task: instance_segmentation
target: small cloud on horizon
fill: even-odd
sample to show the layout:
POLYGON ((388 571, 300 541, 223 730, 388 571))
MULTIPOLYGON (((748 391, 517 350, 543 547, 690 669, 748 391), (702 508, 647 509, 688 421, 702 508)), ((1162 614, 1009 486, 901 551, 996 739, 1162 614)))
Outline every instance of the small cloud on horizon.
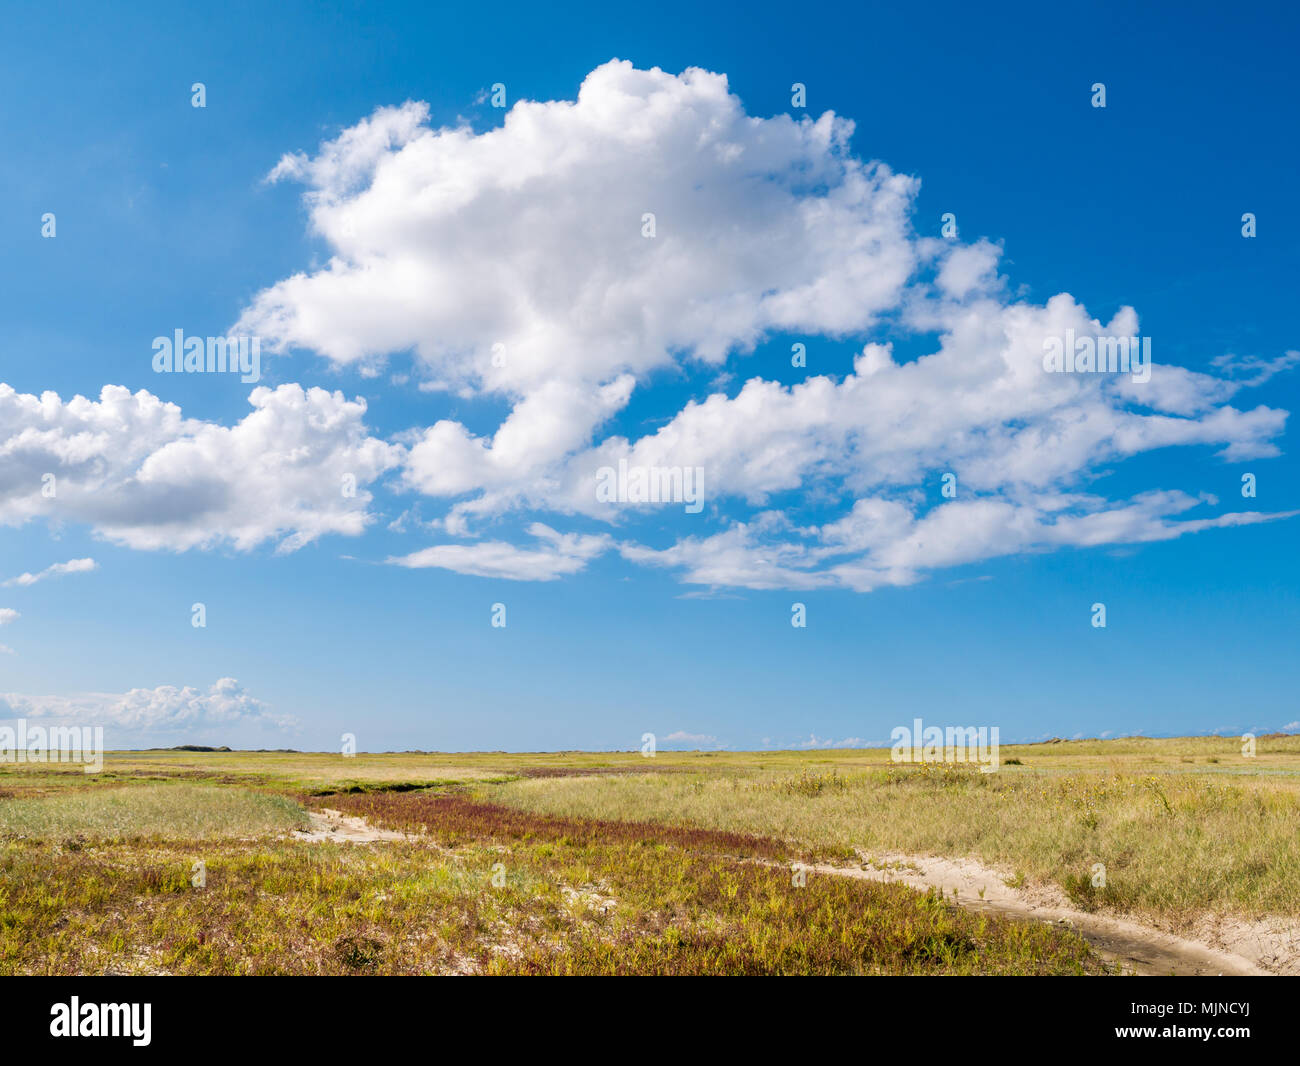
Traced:
POLYGON ((718 739, 715 735, 699 734, 678 730, 664 737, 664 742, 698 744, 719 744, 718 739))

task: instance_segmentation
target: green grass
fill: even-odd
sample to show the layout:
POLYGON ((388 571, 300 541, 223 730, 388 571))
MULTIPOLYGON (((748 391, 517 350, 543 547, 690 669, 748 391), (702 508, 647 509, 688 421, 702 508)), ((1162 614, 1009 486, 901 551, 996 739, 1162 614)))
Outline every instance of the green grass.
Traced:
POLYGON ((156 839, 195 841, 282 833, 306 826, 306 815, 291 798, 239 788, 173 783, 86 789, 37 798, 18 798, 0 801, 0 840, 11 838, 57 842, 72 842, 156 839))
POLYGON ((69 854, 34 839, 0 841, 0 973, 347 974, 479 973, 646 974, 1101 974, 1110 972, 1075 934, 1039 923, 1015 923, 973 914, 899 886, 813 875, 795 885, 782 842, 652 826, 614 826, 537 817, 450 794, 347 794, 328 801, 382 824, 421 831, 415 839, 362 845, 216 839, 205 842, 90 843, 69 854), (206 864, 206 884, 196 888, 190 870, 199 858, 206 864))
POLYGON ((1099 862, 1106 867, 1107 883, 1094 902, 1116 910, 1185 923, 1206 912, 1254 917, 1300 915, 1300 800, 1292 786, 1267 778, 1091 771, 987 774, 955 769, 908 767, 815 774, 657 774, 517 780, 491 790, 496 801, 540 814, 671 823, 779 837, 812 847, 976 858, 1034 881, 1067 888, 1099 862))
MULTIPOLYGON (((790 774, 881 769, 890 765, 889 751, 880 749, 753 752, 660 752, 652 759, 637 752, 467 753, 360 753, 349 759, 337 753, 140 751, 106 753, 103 774, 87 776, 79 767, 0 764, 0 795, 7 791, 75 789, 102 783, 156 778, 268 785, 303 791, 401 783, 471 784, 525 774, 538 775, 673 773, 685 772, 723 776, 762 772, 790 774)), ((1300 736, 1258 740, 1258 758, 1242 759, 1239 741, 1233 738, 1196 738, 1092 740, 1001 747, 1004 774, 1057 774, 1081 771, 1119 771, 1213 777, 1269 778, 1279 787, 1300 793, 1300 736)))
POLYGON ((1091 741, 1003 747, 1001 772, 893 765, 887 751, 593 753, 524 754, 153 752, 109 753, 97 776, 73 767, 0 764, 0 973, 1101 973, 1104 969, 1077 936, 1040 924, 996 921, 898 886, 811 874, 803 887, 792 884, 790 863, 893 853, 969 856, 1003 868, 1011 884, 1056 884, 1079 908, 1120 911, 1175 927, 1206 915, 1295 919, 1300 907, 1300 737, 1260 739, 1257 758, 1243 758, 1235 738, 1091 741), (287 836, 306 819, 301 803, 335 807, 414 834, 411 839, 358 845, 305 843, 287 836), (1107 867, 1104 888, 1089 880, 1095 863, 1107 867), (195 862, 208 871, 204 888, 191 883, 195 862), (490 882, 496 863, 504 864, 504 887, 490 882))

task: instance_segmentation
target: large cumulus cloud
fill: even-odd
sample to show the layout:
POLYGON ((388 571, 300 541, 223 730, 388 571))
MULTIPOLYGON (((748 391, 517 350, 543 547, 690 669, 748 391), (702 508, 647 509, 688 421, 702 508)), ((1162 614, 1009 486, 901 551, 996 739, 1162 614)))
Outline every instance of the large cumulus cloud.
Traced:
MULTIPOLYGON (((1136 335, 1141 323, 1131 307, 1102 323, 1066 292, 1040 305, 1015 299, 999 271, 1001 249, 989 241, 942 240, 915 232, 910 219, 918 182, 850 151, 851 122, 829 113, 813 118, 749 116, 722 76, 695 69, 676 75, 615 60, 589 73, 574 101, 518 102, 497 129, 433 128, 422 104, 383 108, 310 154, 286 155, 271 176, 303 183, 312 225, 332 252, 323 268, 279 281, 256 297, 240 324, 282 349, 310 349, 337 364, 373 367, 397 352, 413 351, 424 387, 506 397, 510 410, 486 435, 448 418, 414 433, 401 472, 405 487, 447 504, 437 527, 466 538, 510 510, 623 524, 646 508, 602 504, 593 489, 602 466, 703 468, 715 526, 662 549, 624 540, 625 559, 680 568, 688 581, 768 587, 904 584, 926 571, 1016 551, 1165 539, 1206 528, 1284 517, 1253 512, 1217 513, 1214 497, 1155 486, 1129 499, 1109 500, 1087 490, 1097 472, 1138 453, 1176 446, 1209 446, 1227 461, 1273 456, 1287 413, 1265 405, 1232 407, 1233 398, 1296 362, 1294 353, 1234 366, 1217 359, 1218 376, 1156 363, 1146 382, 1119 375, 1048 374, 1042 364, 1049 337, 1136 335), (863 340, 851 372, 786 385, 754 375, 737 391, 696 396, 653 432, 631 440, 602 430, 640 388, 653 387, 656 370, 715 366, 778 333, 863 340), (838 504, 841 518, 803 526, 766 509, 777 494, 838 504), (928 353, 902 360, 870 334, 884 322, 897 334, 936 338, 928 353), (935 482, 941 471, 957 477, 958 498, 939 499, 935 482), (643 235, 646 213, 655 214, 655 237, 643 235)), ((394 562, 546 580, 577 569, 613 542, 598 537, 577 553, 515 546, 499 540, 436 544, 394 562)))
POLYGON ((253 411, 232 426, 186 418, 178 407, 142 390, 134 393, 120 386, 105 386, 98 399, 23 394, 0 384, 0 523, 19 524, 35 517, 89 523, 104 538, 133 548, 179 550, 228 544, 243 550, 271 540, 282 550, 292 550, 329 533, 356 535, 370 523, 368 484, 400 460, 401 449, 367 435, 364 402, 346 400, 341 393, 292 385, 253 389, 248 398, 253 411))

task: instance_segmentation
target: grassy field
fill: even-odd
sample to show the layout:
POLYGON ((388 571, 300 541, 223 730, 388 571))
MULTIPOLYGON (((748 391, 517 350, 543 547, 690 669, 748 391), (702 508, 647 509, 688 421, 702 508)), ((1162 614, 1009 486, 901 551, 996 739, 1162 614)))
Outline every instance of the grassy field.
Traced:
POLYGON ((1256 918, 1268 915, 1300 916, 1300 753, 1290 771, 1273 759, 1250 772, 1235 763, 1129 758, 1081 769, 1062 758, 1035 753, 995 774, 939 768, 823 764, 815 769, 719 774, 653 774, 518 780, 494 790, 498 801, 529 811, 598 818, 664 821, 777 836, 814 847, 973 858, 1004 869, 1019 881, 1059 885, 1084 910, 1104 906, 1123 914, 1158 918, 1175 927, 1189 924, 1206 911, 1256 918), (1105 888, 1092 888, 1091 872, 1098 863, 1106 868, 1105 888))
POLYGON ((538 817, 445 791, 352 793, 331 797, 329 803, 412 833, 411 839, 361 845, 289 841, 276 831, 295 825, 294 811, 273 795, 179 783, 5 802, 0 810, 19 809, 0 824, 0 973, 342 974, 346 973, 647 974, 1100 973, 1104 968, 1082 941, 1065 931, 972 915, 904 887, 821 878, 796 887, 789 860, 800 851, 775 840, 709 831, 538 817), (113 805, 111 818, 93 812, 92 797, 113 805), (160 828, 159 815, 167 810, 177 815, 175 830, 160 828), (216 808, 196 818, 188 809, 215 801, 216 808), (80 826, 67 821, 74 810, 88 814, 80 826), (202 861, 204 884, 195 885, 195 863, 202 861), (42 805, 54 808, 42 818, 31 812, 42 805))
POLYGON ((14 798, 0 803, 0 839, 21 839, 52 843, 75 841, 102 844, 158 839, 181 839, 198 842, 238 836, 255 836, 306 828, 307 818, 301 807, 287 796, 260 793, 246 789, 211 786, 173 786, 149 783, 136 787, 124 786, 61 792, 49 797, 14 798))
POLYGON ((100 775, 65 766, 0 765, 0 973, 895 973, 1100 974, 1112 971, 1070 930, 972 913, 903 886, 796 872, 805 863, 853 864, 888 852, 975 858, 1006 870, 1017 883, 1059 885, 1079 906, 1179 923, 1205 915, 1300 916, 1300 737, 1260 739, 1257 758, 1243 758, 1236 740, 1199 739, 1056 743, 1003 749, 1000 772, 891 764, 887 751, 724 753, 383 754, 141 752, 110 754, 100 775), (324 807, 406 836, 348 845, 292 835, 324 807), (1097 862, 1107 867, 1106 888, 1092 888, 1087 874, 1097 862))

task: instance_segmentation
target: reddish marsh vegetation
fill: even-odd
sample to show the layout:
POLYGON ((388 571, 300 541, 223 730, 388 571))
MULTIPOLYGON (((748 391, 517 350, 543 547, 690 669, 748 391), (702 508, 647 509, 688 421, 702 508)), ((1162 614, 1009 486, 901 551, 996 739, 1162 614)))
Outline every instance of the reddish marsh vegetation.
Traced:
POLYGON ((801 848, 760 836, 660 824, 588 820, 523 812, 455 794, 373 794, 332 797, 330 805, 385 826, 413 832, 440 848, 488 850, 496 876, 494 895, 516 918, 514 928, 525 933, 478 957, 476 970, 493 973, 636 974, 1099 973, 1104 969, 1076 936, 1041 924, 1018 924, 956 910, 939 898, 896 886, 802 873, 785 863, 811 856, 801 848), (558 886, 567 905, 561 915, 538 907, 548 896, 537 885, 558 886), (553 934, 537 936, 539 925, 553 934))

